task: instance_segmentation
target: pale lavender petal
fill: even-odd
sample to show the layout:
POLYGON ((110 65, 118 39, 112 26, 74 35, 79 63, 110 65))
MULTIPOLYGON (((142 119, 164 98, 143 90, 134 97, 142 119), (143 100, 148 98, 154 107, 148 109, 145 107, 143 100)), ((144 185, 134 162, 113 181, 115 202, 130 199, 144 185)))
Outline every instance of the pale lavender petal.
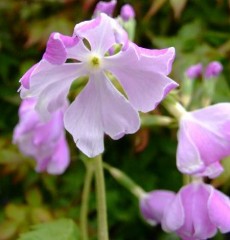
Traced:
POLYGON ((61 174, 65 171, 68 166, 70 162, 70 155, 68 145, 64 136, 61 138, 60 138, 59 142, 58 142, 53 154, 46 168, 46 171, 50 174, 61 174))
POLYGON ((177 161, 177 166, 180 171, 186 174, 192 174, 196 173, 201 172, 205 169, 205 165, 201 159, 200 154, 197 148, 193 142, 189 134, 188 133, 187 128, 189 123, 188 123, 182 118, 180 122, 180 125, 178 133, 178 144, 176 157, 177 161))
POLYGON ((204 170, 197 174, 195 175, 200 176, 207 176, 212 179, 213 179, 220 175, 224 170, 223 166, 218 162, 214 162, 214 163, 209 164, 211 165, 206 166, 204 170))
POLYGON ((30 78, 30 89, 25 92, 23 97, 38 97, 38 101, 36 107, 36 108, 40 113, 44 120, 49 119, 50 113, 62 107, 66 104, 66 98, 70 87, 73 81, 84 74, 85 70, 83 64, 79 63, 70 63, 58 66, 51 64, 44 60, 42 60, 34 71, 30 78))
POLYGON ((105 14, 102 13, 96 18, 90 21, 83 22, 75 26, 74 33, 78 37, 87 39, 90 45, 91 49, 91 51, 99 54, 103 56, 113 45, 117 43, 117 39, 118 40, 124 41, 123 45, 127 44, 127 38, 126 41, 124 40, 127 35, 127 33, 122 28, 116 21, 105 14))
POLYGON ((182 227, 185 221, 185 217, 184 208, 182 202, 182 200, 180 194, 177 194, 176 196, 165 209, 162 220, 161 225, 164 230, 168 232, 171 232, 176 231, 182 227))
POLYGON ((130 104, 122 94, 114 88, 109 79, 108 79, 102 74, 96 74, 94 80, 98 85, 98 91, 100 91, 101 97, 100 99, 101 103, 101 111, 103 122, 104 132, 114 139, 118 139, 124 136, 125 134, 134 133, 140 128, 140 121, 138 113, 130 104))
POLYGON ((153 71, 161 73, 165 75, 168 75, 171 71, 173 62, 175 58, 175 48, 173 47, 168 48, 164 49, 148 49, 140 47, 132 43, 133 48, 134 47, 138 54, 140 58, 141 62, 141 66, 143 70, 153 71))
POLYGON ((149 224, 154 225, 161 222, 163 215, 164 212, 166 208, 174 198, 175 197, 175 193, 171 191, 157 190, 150 192, 141 198, 140 203, 140 209, 142 214, 144 218, 149 224))
POLYGON ((107 80, 103 74, 98 74, 96 75, 92 75, 86 87, 69 107, 65 115, 64 121, 66 129, 72 134, 75 141, 80 150, 84 152, 88 157, 93 157, 103 152, 104 148, 103 139, 104 133, 108 134, 112 139, 120 139, 124 134, 136 132, 139 129, 140 125, 138 114, 131 106, 128 102, 111 84, 108 79, 107 80))
POLYGON ((151 71, 148 69, 146 69, 141 60, 143 58, 139 58, 136 51, 131 44, 127 50, 106 58, 104 60, 106 68, 111 71, 121 84, 125 91, 128 97, 130 102, 138 111, 147 112, 156 108, 160 101, 162 101, 169 91, 173 89, 179 85, 173 81, 156 70, 151 71))
POLYGON ((196 188, 194 194, 193 204, 193 208, 190 208, 190 206, 188 206, 188 211, 192 212, 192 218, 194 229, 194 237, 198 238, 199 239, 207 239, 212 237, 216 234, 217 230, 214 224, 211 222, 209 217, 207 204, 209 196, 209 188, 211 188, 211 186, 203 184, 192 184, 187 187, 189 188, 196 188))
POLYGON ((32 66, 22 77, 19 81, 25 89, 29 89, 30 85, 30 77, 34 70, 36 69, 37 65, 38 64, 36 64, 32 66))
POLYGON ((109 2, 101 1, 100 0, 97 4, 94 11, 94 16, 96 16, 101 13, 104 13, 110 16, 112 16, 113 13, 116 6, 117 2, 116 0, 112 0, 109 2))
POLYGON ((211 188, 210 193, 210 197, 208 200, 208 211, 211 222, 218 228, 219 228, 222 233, 225 233, 230 231, 230 201, 229 197, 228 197, 219 191, 214 189, 213 187, 209 187, 211 188))
POLYGON ((104 134, 102 118, 101 113, 101 107, 100 94, 96 85, 97 84, 94 80, 90 80, 86 86, 75 100, 71 104, 67 110, 64 117, 64 123, 65 127, 70 133, 73 137, 76 144, 79 149, 89 157, 93 157, 103 152, 104 150, 104 134))

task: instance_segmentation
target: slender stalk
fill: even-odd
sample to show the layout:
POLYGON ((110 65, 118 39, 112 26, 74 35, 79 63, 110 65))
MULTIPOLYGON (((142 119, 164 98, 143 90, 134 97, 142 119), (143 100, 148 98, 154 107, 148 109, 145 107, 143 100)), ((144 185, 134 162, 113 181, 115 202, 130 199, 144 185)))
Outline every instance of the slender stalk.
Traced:
POLYGON ((113 167, 106 163, 103 163, 104 168, 109 171, 110 174, 114 177, 116 181, 122 185, 124 187, 129 190, 132 194, 138 198, 140 198, 145 195, 145 191, 138 185, 128 176, 125 173, 114 167, 113 167))
POLYGON ((84 184, 82 196, 82 201, 81 205, 80 216, 81 232, 82 240, 87 240, 89 239, 88 234, 88 208, 89 196, 92 182, 94 171, 94 167, 90 161, 85 161, 86 171, 85 179, 84 184))
POLYGON ((96 187, 97 204, 98 224, 98 240, 107 240, 109 239, 108 232, 107 213, 106 201, 105 186, 104 175, 103 168, 102 157, 103 156, 99 155, 94 158, 93 157, 95 171, 96 187))

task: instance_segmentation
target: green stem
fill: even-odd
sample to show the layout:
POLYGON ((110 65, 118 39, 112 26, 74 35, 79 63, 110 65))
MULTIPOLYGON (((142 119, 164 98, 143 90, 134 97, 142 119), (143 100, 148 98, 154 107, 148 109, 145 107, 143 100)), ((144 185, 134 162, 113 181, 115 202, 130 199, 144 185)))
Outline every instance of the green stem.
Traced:
POLYGON ((187 112, 185 108, 171 95, 169 94, 166 99, 162 102, 163 105, 168 111, 171 114, 177 119, 180 119, 182 115, 186 113, 187 112))
POLYGON ((92 182, 94 171, 94 167, 90 161, 90 160, 87 161, 85 161, 86 171, 86 172, 83 191, 82 196, 82 200, 80 214, 81 232, 82 240, 87 240, 89 239, 88 234, 88 208, 89 196, 92 182))
POLYGON ((95 170, 96 188, 97 204, 98 224, 98 240, 107 240, 109 239, 108 232, 107 213, 106 204, 106 200, 105 185, 103 168, 102 157, 103 156, 99 155, 94 158, 93 158, 95 170))
POLYGON ((119 183, 131 192, 132 194, 138 198, 141 198, 144 194, 145 196, 145 191, 138 185, 129 177, 123 172, 118 169, 114 167, 113 167, 106 163, 103 163, 104 168, 109 171, 109 172, 115 179, 119 183))

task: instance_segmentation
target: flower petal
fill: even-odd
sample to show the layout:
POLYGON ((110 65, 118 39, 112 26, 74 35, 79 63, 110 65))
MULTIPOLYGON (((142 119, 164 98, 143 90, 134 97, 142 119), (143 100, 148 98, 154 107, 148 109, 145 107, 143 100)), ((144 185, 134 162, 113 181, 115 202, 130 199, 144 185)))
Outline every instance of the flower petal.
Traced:
POLYGON ((208 200, 208 210, 210 219, 213 224, 218 228, 219 228, 222 233, 225 233, 230 231, 230 201, 229 197, 228 197, 219 191, 214 189, 212 186, 211 190, 210 193, 210 197, 208 200))
POLYGON ((146 194, 142 199, 141 197, 140 206, 141 212, 144 218, 149 224, 154 225, 161 222, 163 215, 164 212, 166 208, 174 198, 176 193, 169 191, 160 190, 156 190, 146 194))
POLYGON ((67 52, 66 48, 69 47, 71 47, 77 44, 79 40, 77 37, 71 37, 63 35, 59 33, 56 32, 51 34, 47 43, 46 51, 45 52, 43 56, 43 60, 44 59, 52 64, 59 65, 63 64, 66 60, 68 56, 67 57, 67 52))
POLYGON ((188 126, 186 125, 188 125, 184 119, 181 119, 180 123, 180 127, 178 133, 178 138, 177 157, 176 155, 177 161, 177 166, 180 171, 187 174, 192 174, 196 173, 201 172, 205 169, 205 165, 202 161, 198 150, 192 140, 187 130, 188 126))
POLYGON ((183 206, 181 196, 180 194, 177 194, 175 198, 171 201, 165 209, 162 220, 162 222, 161 224, 163 229, 168 232, 172 232, 177 230, 181 228, 183 226, 185 219, 184 207, 183 206))
POLYGON ((98 85, 101 96, 101 110, 103 122, 104 131, 112 138, 116 140, 124 136, 125 134, 134 133, 139 129, 140 125, 140 121, 138 113, 133 108, 123 95, 114 88, 109 79, 108 79, 102 74, 96 74, 94 81, 98 82, 98 85))
POLYGON ((124 45, 128 44, 127 43, 127 33, 122 28, 116 21, 105 14, 101 13, 98 17, 90 21, 86 21, 76 25, 74 30, 74 34, 79 37, 87 39, 90 44, 91 48, 91 51, 103 55, 115 44, 116 44, 118 40, 124 45))
POLYGON ((140 125, 138 114, 131 106, 128 102, 111 84, 102 73, 99 73, 91 76, 87 85, 66 111, 64 119, 65 127, 72 135, 79 149, 84 152, 88 157, 93 157, 103 152, 104 148, 103 138, 105 133, 114 139, 118 139, 127 133, 133 133, 137 131, 140 125))
POLYGON ((216 234, 217 230, 215 226, 210 220, 208 212, 207 204, 209 196, 209 189, 211 186, 203 184, 195 184, 197 183, 190 185, 189 188, 193 187, 194 188, 195 188, 194 194, 193 207, 191 210, 191 206, 188 206, 188 211, 191 211, 193 221, 194 231, 194 237, 198 239, 207 239, 212 237, 216 234))
POLYGON ((64 125, 66 129, 73 137, 76 144, 79 149, 89 157, 93 157, 103 152, 104 150, 104 140, 103 142, 104 135, 103 124, 101 114, 101 107, 100 94, 97 88, 96 83, 94 79, 90 79, 86 86, 75 100, 71 104, 65 113, 64 118, 64 125))
POLYGON ((139 56, 142 63, 142 69, 150 71, 155 71, 165 75, 167 75, 171 72, 172 66, 175 56, 175 48, 173 47, 168 48, 164 49, 148 49, 140 47, 133 43, 133 45, 139 56))
POLYGON ((50 63, 42 59, 33 72, 30 77, 30 89, 26 90, 22 92, 24 98, 29 97, 38 97, 38 101, 36 107, 43 119, 46 120, 49 118, 50 113, 66 105, 66 99, 69 89, 71 85, 72 81, 83 75, 84 75, 84 68, 83 64, 79 63, 70 63, 58 66, 50 63))
MULTIPOLYGON (((110 57, 105 58, 105 65, 108 70, 112 72, 121 84, 128 96, 130 102, 138 111, 147 112, 156 108, 159 103, 168 93, 171 90, 179 85, 173 81, 169 78, 160 73, 160 70, 158 71, 151 70, 144 66, 141 58, 139 57, 133 45, 130 45, 127 50, 114 55, 110 57)), ((151 65, 153 68, 154 70, 154 65, 151 65)))

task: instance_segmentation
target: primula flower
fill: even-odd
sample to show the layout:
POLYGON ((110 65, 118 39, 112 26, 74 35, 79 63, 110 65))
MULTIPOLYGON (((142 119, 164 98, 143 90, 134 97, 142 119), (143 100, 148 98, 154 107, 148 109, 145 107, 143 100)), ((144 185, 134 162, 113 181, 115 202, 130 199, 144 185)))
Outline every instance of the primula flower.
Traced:
MULTIPOLYGON (((225 195, 211 186, 203 183, 194 182, 184 187, 175 195, 172 192, 160 190, 151 192, 150 195, 141 200, 141 205, 145 204, 145 212, 142 211, 144 219, 148 210, 148 216, 151 217, 153 222, 161 223, 163 229, 168 232, 175 232, 184 240, 205 240, 212 237, 216 234, 218 229, 223 233, 230 232, 230 199, 225 195)), ((148 217, 147 222, 151 220, 148 217)))
POLYGON ((46 171, 51 174, 59 174, 63 173, 69 164, 70 159, 69 155, 69 151, 65 137, 63 122, 63 111, 59 110, 52 114, 52 116, 48 122, 42 122, 34 108, 37 100, 31 98, 23 100, 20 106, 19 111, 19 122, 14 131, 13 141, 18 145, 20 150, 24 155, 33 157, 36 161, 36 171, 41 172, 46 171))
POLYGON ((193 79, 197 78, 202 75, 203 67, 201 63, 198 63, 198 64, 190 66, 186 71, 185 73, 188 78, 193 79))
POLYGON ((108 135, 113 139, 118 139, 128 133, 134 133, 140 128, 140 122, 138 111, 147 112, 154 109, 170 90, 176 87, 176 83, 166 76, 170 73, 175 52, 173 48, 158 50, 149 50, 141 48, 133 43, 128 41, 126 32, 119 26, 117 22, 105 14, 101 14, 98 18, 75 25, 73 37, 64 36, 58 33, 52 34, 48 42, 46 51, 41 61, 24 75, 21 80, 22 85, 21 90, 21 97, 28 97, 35 96, 39 99, 36 108, 44 118, 47 118, 51 112, 56 110, 62 105, 66 98, 70 87, 73 81, 81 76, 88 76, 89 78, 87 85, 70 106, 65 113, 64 120, 65 127, 72 135, 79 149, 85 153, 88 157, 93 157, 103 152, 104 148, 104 133, 108 135), (111 75, 118 80, 127 95, 128 99, 117 90, 113 85, 110 79, 111 75), (121 49, 118 53, 110 56, 108 51, 115 46, 119 45, 121 49), (75 59, 73 63, 66 63, 66 59, 75 59))
POLYGON ((218 75, 222 72, 223 68, 223 67, 221 63, 217 61, 212 61, 214 62, 209 63, 205 70, 205 71, 204 75, 206 79, 210 79, 209 78, 220 76, 218 75))
POLYGON ((206 176, 213 178, 219 175, 224 170, 219 162, 230 154, 230 103, 220 103, 215 105, 183 114, 180 120, 178 135, 177 162, 177 166, 180 171, 187 174, 196 174, 202 176, 206 176))

